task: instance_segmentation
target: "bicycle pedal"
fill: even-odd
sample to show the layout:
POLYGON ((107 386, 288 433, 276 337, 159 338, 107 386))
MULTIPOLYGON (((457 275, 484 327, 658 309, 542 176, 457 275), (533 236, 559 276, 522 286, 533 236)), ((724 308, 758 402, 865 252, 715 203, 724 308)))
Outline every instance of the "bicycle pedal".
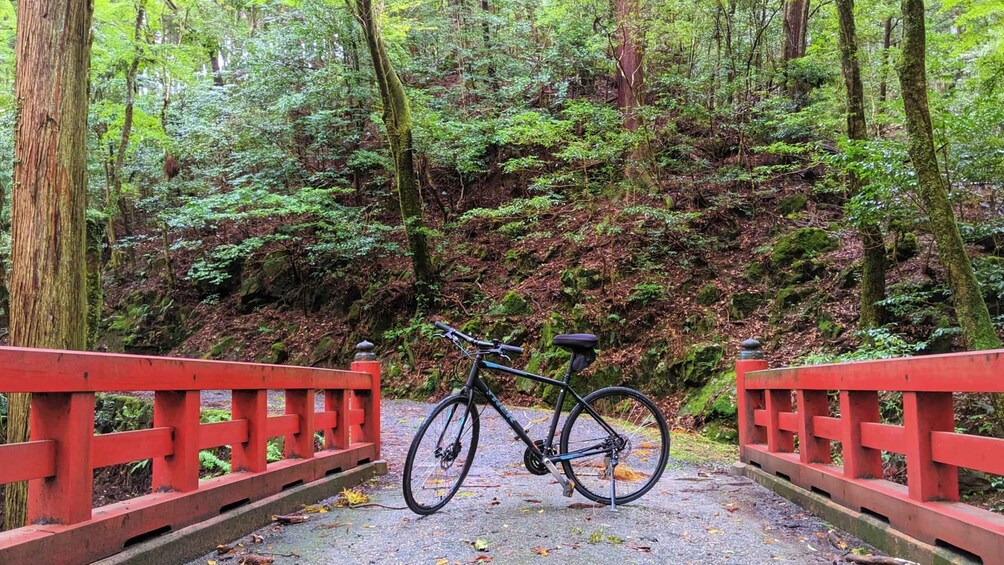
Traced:
POLYGON ((563 487, 563 496, 567 497, 571 497, 573 493, 575 485, 575 482, 571 480, 567 480, 563 487))

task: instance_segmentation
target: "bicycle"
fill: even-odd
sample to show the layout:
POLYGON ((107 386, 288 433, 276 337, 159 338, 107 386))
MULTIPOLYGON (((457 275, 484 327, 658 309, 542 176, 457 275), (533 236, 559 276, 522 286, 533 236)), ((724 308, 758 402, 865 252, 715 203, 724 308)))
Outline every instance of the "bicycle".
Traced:
POLYGON ((573 489, 594 502, 609 503, 611 510, 641 497, 655 485, 665 469, 670 447, 670 436, 665 419, 655 404, 643 394, 626 387, 604 387, 582 397, 568 384, 571 377, 595 362, 598 338, 591 334, 562 334, 552 338, 552 345, 571 351, 571 356, 563 380, 553 379, 485 360, 490 354, 512 362, 508 354, 522 354, 524 349, 497 340, 487 341, 472 337, 442 322, 435 322, 436 327, 443 331, 439 336, 450 340, 473 362, 463 387, 437 404, 420 427, 411 444, 404 467, 403 490, 408 507, 417 514, 428 515, 440 510, 456 494, 469 471, 476 453, 480 429, 480 415, 474 401, 477 391, 525 443, 524 466, 534 475, 551 474, 562 487, 564 496, 572 497, 573 489), (527 378, 557 387, 559 392, 546 438, 535 441, 479 376, 483 369, 527 378), (553 443, 567 392, 575 398, 575 404, 565 420, 557 447, 553 443))

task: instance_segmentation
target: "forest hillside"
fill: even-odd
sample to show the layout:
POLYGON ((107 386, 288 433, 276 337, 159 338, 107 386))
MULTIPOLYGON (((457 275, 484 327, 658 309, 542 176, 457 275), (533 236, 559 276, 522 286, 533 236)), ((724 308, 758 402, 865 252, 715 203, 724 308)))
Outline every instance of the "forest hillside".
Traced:
MULTIPOLYGON (((582 388, 627 382, 656 397, 679 422, 729 440, 735 411, 731 367, 741 339, 758 337, 772 365, 999 347, 1004 307, 1004 8, 1000 1, 838 0, 385 0, 94 0, 86 130, 87 349, 344 368, 361 339, 373 341, 385 366, 385 394, 429 398, 452 388, 460 357, 435 336, 434 320, 529 348, 521 363, 534 372, 557 373, 566 357, 548 344, 556 332, 593 332, 601 337, 601 352, 582 388)), ((15 6, 0 0, 0 183, 4 261, 18 261, 10 242, 15 166, 15 6)), ((533 403, 555 392, 517 380, 502 385, 511 399, 533 403)), ((974 399, 978 426, 992 408, 974 399)))

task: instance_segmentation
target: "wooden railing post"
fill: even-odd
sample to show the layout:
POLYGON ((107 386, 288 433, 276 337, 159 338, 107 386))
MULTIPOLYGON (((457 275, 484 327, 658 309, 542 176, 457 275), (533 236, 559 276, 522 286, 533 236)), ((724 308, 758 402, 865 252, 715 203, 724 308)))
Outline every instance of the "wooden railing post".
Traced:
POLYGON ((907 484, 910 498, 919 501, 941 500, 946 501, 959 501, 958 469, 954 466, 937 463, 932 460, 932 431, 954 432, 954 424, 953 393, 903 392, 903 418, 906 443, 905 452, 907 463, 907 484))
POLYGON ((881 451, 862 446, 861 422, 879 422, 879 414, 878 393, 874 391, 840 391, 840 408, 841 444, 844 475, 850 479, 882 477, 882 466, 881 451))
POLYGON ((350 391, 344 390, 325 390, 325 411, 336 411, 336 424, 334 430, 324 430, 325 449, 343 450, 348 448, 350 439, 348 419, 350 407, 349 404, 351 397, 350 391))
POLYGON ((809 390, 798 390, 796 394, 797 400, 797 409, 799 417, 799 454, 801 463, 822 463, 827 464, 832 462, 830 440, 816 436, 813 418, 817 416, 829 416, 829 404, 827 391, 809 390))
POLYGON ((356 391, 355 395, 359 398, 364 414, 364 421, 361 428, 364 441, 368 441, 374 445, 377 459, 380 455, 380 440, 381 436, 380 413, 380 389, 381 365, 374 352, 374 344, 365 340, 358 344, 355 359, 351 365, 351 370, 368 373, 372 376, 371 387, 368 391, 356 391))
POLYGON ((156 391, 154 397, 153 427, 173 427, 173 455, 153 459, 152 487, 154 491, 174 490, 180 492, 190 492, 198 489, 200 467, 198 446, 200 419, 200 391, 156 391))
POLYGON ((747 339, 741 343, 741 352, 736 365, 736 374, 739 436, 741 461, 749 462, 743 446, 750 444, 765 443, 765 435, 763 430, 758 429, 754 422, 754 411, 757 407, 759 391, 747 391, 745 385, 745 373, 755 371, 767 369, 767 363, 763 358, 760 343, 754 339, 747 339))
MULTIPOLYGON (((70 393, 37 393, 32 395, 30 410, 30 441, 54 440, 56 444, 55 453, 55 477, 29 481, 28 518, 30 523, 41 524, 49 523, 72 524, 91 519, 93 473, 91 462, 91 444, 94 433, 95 398, 93 393, 85 392, 70 393)), ((15 464, 8 461, 2 464, 15 464)))
POLYGON ((248 421, 248 437, 246 442, 232 445, 231 460, 232 471, 261 472, 267 470, 267 390, 234 390, 232 394, 232 420, 243 419, 248 421))
POLYGON ((314 391, 303 389, 291 389, 285 391, 285 398, 286 414, 296 414, 299 422, 299 432, 286 438, 284 445, 284 454, 286 458, 313 458, 314 450, 314 391))

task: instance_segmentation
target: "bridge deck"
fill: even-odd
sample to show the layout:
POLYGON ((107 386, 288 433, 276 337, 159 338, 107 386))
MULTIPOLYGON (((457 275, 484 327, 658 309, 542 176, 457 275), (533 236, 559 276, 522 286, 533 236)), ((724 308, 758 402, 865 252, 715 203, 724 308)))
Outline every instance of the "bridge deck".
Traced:
MULTIPOLYGON (((531 475, 522 468, 522 444, 512 441, 511 430, 492 412, 483 413, 482 436, 473 472, 456 498, 440 513, 422 519, 408 511, 382 508, 334 509, 324 514, 311 514, 307 523, 260 530, 265 542, 256 545, 247 538, 238 539, 247 546, 241 550, 274 554, 277 563, 437 563, 440 559, 468 564, 483 555, 498 563, 540 563, 542 550, 563 563, 832 563, 840 554, 825 539, 830 527, 804 510, 746 479, 708 468, 705 477, 697 467, 674 461, 656 488, 640 500, 611 513, 607 508, 581 507, 589 502, 578 494, 566 499, 550 478, 531 475), (472 543, 481 538, 488 543, 488 552, 477 552, 472 543)), ((383 401, 383 456, 388 462, 390 473, 368 486, 375 503, 394 508, 404 507, 399 477, 411 436, 432 405, 403 401, 383 401)), ((197 565, 221 558, 214 552, 190 563, 197 565)), ((837 534, 853 548, 863 543, 841 532, 837 534)))

